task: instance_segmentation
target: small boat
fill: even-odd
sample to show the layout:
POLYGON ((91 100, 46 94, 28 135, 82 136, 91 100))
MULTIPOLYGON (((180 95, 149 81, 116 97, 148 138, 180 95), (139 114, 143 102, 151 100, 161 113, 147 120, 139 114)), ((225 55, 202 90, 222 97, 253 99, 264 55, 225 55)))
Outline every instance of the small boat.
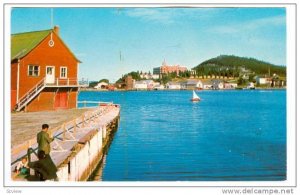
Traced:
POLYGON ((193 96, 191 100, 191 101, 195 102, 200 101, 200 97, 196 94, 194 90, 193 91, 193 96))

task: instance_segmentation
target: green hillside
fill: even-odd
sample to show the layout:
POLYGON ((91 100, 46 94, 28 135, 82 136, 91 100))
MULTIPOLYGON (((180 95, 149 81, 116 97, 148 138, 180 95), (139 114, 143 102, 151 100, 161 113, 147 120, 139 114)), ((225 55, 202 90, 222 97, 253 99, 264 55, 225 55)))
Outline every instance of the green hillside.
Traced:
POLYGON ((257 75, 269 75, 269 72, 272 76, 274 73, 282 77, 286 77, 286 66, 279 66, 252 58, 241 57, 230 55, 220 55, 220 56, 207 60, 203 62, 197 66, 192 69, 196 70, 196 74, 200 76, 201 75, 223 75, 237 77, 242 74, 246 72, 257 75))

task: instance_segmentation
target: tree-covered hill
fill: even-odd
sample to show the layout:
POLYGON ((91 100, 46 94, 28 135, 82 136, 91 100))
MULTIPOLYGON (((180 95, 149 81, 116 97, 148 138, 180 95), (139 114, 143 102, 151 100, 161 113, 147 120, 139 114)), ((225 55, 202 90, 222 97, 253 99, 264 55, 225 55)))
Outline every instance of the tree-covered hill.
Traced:
POLYGON ((252 58, 241 57, 230 55, 220 55, 220 56, 207 60, 203 62, 197 66, 192 69, 196 71, 196 75, 222 75, 238 77, 240 75, 244 72, 252 73, 256 75, 269 75, 269 72, 272 76, 274 73, 282 77, 286 77, 286 66, 279 66, 252 58))

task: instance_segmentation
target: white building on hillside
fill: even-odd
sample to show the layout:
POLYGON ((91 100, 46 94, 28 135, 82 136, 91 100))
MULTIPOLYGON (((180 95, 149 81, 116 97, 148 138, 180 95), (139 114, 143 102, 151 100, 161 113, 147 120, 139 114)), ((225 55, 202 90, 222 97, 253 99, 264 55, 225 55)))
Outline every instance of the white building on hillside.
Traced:
POLYGON ((257 76, 256 79, 256 83, 259 85, 263 85, 272 83, 271 82, 271 78, 269 78, 265 76, 257 76))
POLYGON ((177 90, 181 89, 181 83, 173 82, 169 82, 166 84, 166 88, 169 89, 177 90))
POLYGON ((186 88, 189 89, 203 89, 203 84, 200 80, 190 79, 189 79, 186 84, 186 88))
POLYGON ((217 79, 213 79, 212 82, 212 89, 223 89, 224 87, 224 81, 217 79))
POLYGON ((203 84, 203 89, 212 89, 212 83, 209 79, 208 81, 204 81, 203 84))
POLYGON ((146 90, 147 88, 147 83, 142 80, 143 81, 137 81, 134 83, 134 87, 132 88, 139 90, 146 90))
POLYGON ((142 90, 153 89, 154 87, 154 81, 152 80, 143 80, 139 81, 136 81, 134 84, 134 88, 138 90, 142 90))
POLYGON ((108 87, 108 83, 104 82, 101 82, 99 83, 93 88, 98 89, 107 89, 108 87))
POLYGON ((238 86, 237 83, 224 83, 224 89, 234 89, 238 86))
POLYGON ((153 89, 156 90, 160 90, 164 89, 164 85, 160 84, 159 82, 155 82, 154 85, 153 89))

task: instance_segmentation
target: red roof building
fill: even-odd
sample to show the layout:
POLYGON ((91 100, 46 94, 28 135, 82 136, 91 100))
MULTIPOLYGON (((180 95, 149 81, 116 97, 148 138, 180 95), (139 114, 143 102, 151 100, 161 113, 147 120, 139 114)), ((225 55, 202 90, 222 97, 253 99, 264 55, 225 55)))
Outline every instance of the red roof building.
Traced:
POLYGON ((25 110, 26 111, 37 111, 63 109, 76 108, 77 106, 77 96, 80 85, 78 81, 78 66, 80 62, 59 36, 59 29, 56 25, 54 29, 39 31, 14 34, 11 35, 11 109, 17 111, 25 110))
POLYGON ((164 74, 172 73, 175 72, 178 76, 179 74, 179 72, 183 72, 187 71, 187 68, 183 66, 177 65, 167 65, 166 61, 164 60, 162 64, 162 66, 158 67, 153 69, 153 74, 159 75, 164 74))

